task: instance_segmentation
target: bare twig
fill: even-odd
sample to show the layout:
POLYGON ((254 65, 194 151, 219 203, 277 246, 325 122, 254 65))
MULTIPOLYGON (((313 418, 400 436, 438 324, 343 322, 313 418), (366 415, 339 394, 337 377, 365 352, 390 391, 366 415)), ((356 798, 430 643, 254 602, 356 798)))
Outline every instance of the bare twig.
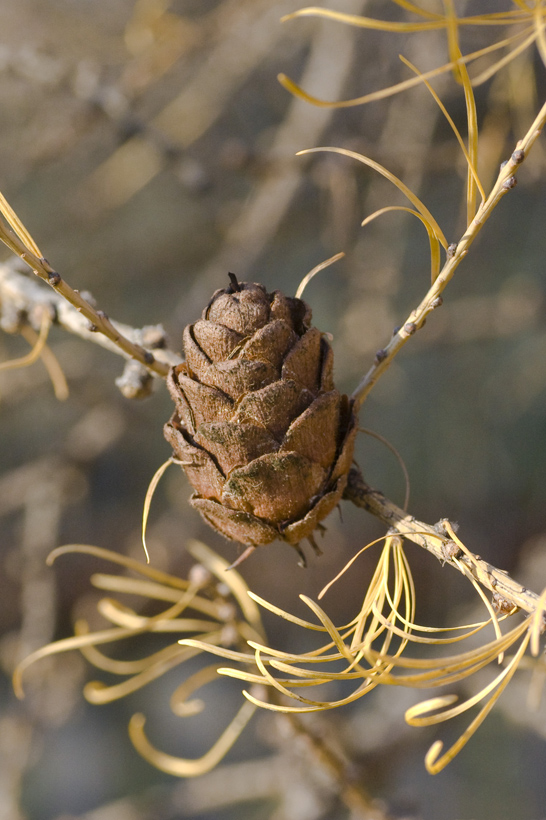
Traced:
POLYGON ((373 489, 366 484, 359 470, 354 469, 349 472, 349 479, 344 497, 359 507, 365 509, 381 520, 393 530, 421 546, 438 558, 443 564, 447 563, 464 573, 463 567, 483 586, 500 600, 529 613, 535 612, 539 600, 539 596, 513 580, 506 572, 495 567, 477 555, 462 551, 446 531, 442 521, 433 526, 420 521, 404 511, 384 496, 380 491, 373 489))
MULTIPOLYGON (((139 362, 150 371, 164 378, 169 370, 169 366, 163 362, 157 360, 154 355, 140 344, 135 343, 122 334, 102 310, 98 310, 77 290, 73 289, 49 263, 44 257, 40 257, 28 246, 37 247, 29 236, 27 243, 21 239, 22 231, 27 232, 23 227, 17 232, 2 221, 0 225, 0 239, 31 268, 36 275, 50 286, 79 312, 88 322, 88 331, 102 334, 127 357, 139 362)), ((7 216, 4 208, 3 215, 7 216)), ((14 218, 18 221, 17 217, 13 214, 14 218)))
POLYGON ((50 310, 54 322, 64 329, 84 339, 95 343, 127 359, 136 359, 156 375, 164 377, 169 367, 182 362, 181 356, 164 347, 157 347, 164 341, 164 332, 161 326, 147 326, 141 329, 136 329, 118 322, 107 320, 107 326, 112 329, 111 333, 97 333, 97 327, 90 324, 91 319, 97 312, 91 305, 89 301, 76 291, 72 291, 78 298, 78 305, 68 301, 65 293, 58 287, 54 287, 55 292, 47 290, 37 282, 18 270, 19 261, 15 258, 10 262, 0 265, 0 312, 4 317, 13 316, 15 322, 19 316, 25 316, 31 321, 39 308, 50 310), (147 361, 150 356, 154 359, 152 365, 147 361), (153 356, 147 348, 154 348, 153 356), (122 338, 127 344, 119 344, 122 338), (86 306, 84 310, 80 303, 86 306))
POLYGON ((515 173, 528 154, 534 143, 541 133, 546 121, 546 103, 545 103, 524 138, 518 142, 510 158, 502 167, 491 192, 487 198, 480 206, 475 216, 463 236, 456 245, 450 245, 445 265, 417 308, 412 311, 405 322, 384 349, 378 351, 373 364, 352 394, 356 410, 362 405, 376 382, 388 368, 396 355, 412 335, 423 326, 428 315, 442 303, 441 294, 453 276, 457 267, 467 254, 472 243, 502 197, 516 185, 515 173))
POLYGON ((340 798, 351 811, 351 816, 357 820, 390 820, 390 815, 375 801, 360 782, 355 771, 350 771, 353 767, 333 748, 331 744, 308 724, 303 722, 300 716, 295 714, 278 715, 279 720, 284 720, 290 727, 292 734, 302 739, 318 764, 332 777, 337 784, 340 798))

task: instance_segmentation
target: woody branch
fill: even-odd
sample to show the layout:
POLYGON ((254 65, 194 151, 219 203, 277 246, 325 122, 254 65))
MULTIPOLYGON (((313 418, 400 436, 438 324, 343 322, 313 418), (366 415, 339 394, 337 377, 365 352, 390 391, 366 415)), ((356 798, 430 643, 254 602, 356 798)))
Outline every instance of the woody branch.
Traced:
POLYGON ((507 572, 498 568, 467 550, 463 552, 453 540, 446 526, 450 526, 446 518, 433 525, 424 523, 403 510, 383 495, 381 491, 374 489, 367 485, 358 469, 352 469, 349 473, 347 486, 343 497, 359 507, 366 510, 386 524, 391 530, 414 542, 432 554, 443 564, 448 564, 464 574, 468 573, 484 587, 492 593, 494 602, 501 611, 508 611, 518 608, 530 613, 535 612, 540 596, 513 580, 507 572))
POLYGON ((119 326, 115 326, 104 311, 96 309, 92 303, 77 290, 72 288, 50 264, 45 258, 39 256, 2 220, 0 224, 0 239, 29 266, 33 273, 51 287, 58 295, 72 306, 87 322, 87 329, 93 333, 101 334, 127 358, 135 360, 155 375, 165 378, 169 370, 169 365, 157 359, 152 352, 124 335, 119 326))
POLYGON ((53 323, 71 333, 101 346, 129 360, 137 360, 156 375, 164 377, 170 367, 181 362, 181 356, 165 347, 165 334, 161 325, 147 326, 138 329, 104 317, 91 303, 92 296, 73 291, 77 298, 77 303, 68 300, 58 285, 50 291, 17 269, 20 265, 16 257, 0 266, 0 313, 3 329, 14 332, 22 319, 40 327, 40 314, 45 310, 49 312, 53 323), (97 332, 98 326, 93 319, 108 325, 109 333, 97 332), (120 343, 122 339, 127 343, 120 343))
POLYGON ((406 343, 424 324, 429 314, 442 304, 441 294, 453 276, 458 266, 467 255, 471 245, 499 202, 502 197, 516 185, 516 171, 525 160, 534 143, 540 135, 546 121, 546 103, 545 103, 524 137, 517 144, 510 158, 501 168, 496 181, 487 199, 480 205, 475 216, 458 243, 449 246, 445 265, 420 303, 410 314, 400 329, 396 332, 387 346, 376 353, 375 361, 352 394, 356 409, 361 407, 374 385, 388 368, 397 354, 406 343))

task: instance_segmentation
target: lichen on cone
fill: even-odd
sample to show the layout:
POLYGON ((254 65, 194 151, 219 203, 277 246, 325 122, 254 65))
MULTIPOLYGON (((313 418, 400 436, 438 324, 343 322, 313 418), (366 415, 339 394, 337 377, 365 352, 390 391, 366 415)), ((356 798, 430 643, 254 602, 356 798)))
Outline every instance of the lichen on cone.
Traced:
POLYGON ((215 292, 201 319, 185 328, 183 339, 185 362, 171 369, 167 385, 177 408, 163 430, 195 491, 189 500, 211 526, 228 538, 254 548, 281 539, 295 546, 306 537, 314 546, 313 533, 319 524, 337 505, 344 490, 352 460, 357 426, 350 400, 333 386, 333 349, 318 329, 311 326, 311 310, 302 300, 284 295, 279 291, 268 293, 262 284, 239 283, 231 273, 231 285, 215 292))

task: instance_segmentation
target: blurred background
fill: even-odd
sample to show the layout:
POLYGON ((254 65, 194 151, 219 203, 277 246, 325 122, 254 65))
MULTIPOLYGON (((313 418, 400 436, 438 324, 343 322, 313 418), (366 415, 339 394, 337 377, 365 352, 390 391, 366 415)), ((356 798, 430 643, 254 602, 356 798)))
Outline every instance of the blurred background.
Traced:
MULTIPOLYGON (((197 318, 214 290, 227 284, 227 272, 293 295, 307 271, 340 250, 347 256, 312 280, 305 293, 317 326, 333 336, 337 385, 349 393, 429 286, 427 235, 418 221, 394 212, 361 229, 362 219, 383 205, 405 204, 397 190, 361 164, 329 153, 295 157, 300 149, 333 144, 366 154, 393 171, 425 201, 451 242, 464 232, 465 159, 427 89, 419 88, 363 107, 319 108, 291 97, 275 79, 281 71, 325 101, 353 98, 408 78, 400 52, 425 71, 448 61, 444 33, 386 34, 307 17, 280 24, 280 18, 301 6, 294 0, 2 0, 0 35, 0 187, 50 261, 72 286, 89 292, 112 318, 136 327, 163 322, 172 348, 179 351, 183 326, 197 318)), ((125 731, 131 713, 144 711, 153 743, 171 754, 197 758, 211 745, 240 701, 240 685, 225 680, 210 690, 215 704, 187 722, 171 716, 167 702, 181 675, 177 669, 136 694, 106 707, 89 706, 81 694, 83 683, 97 675, 75 652, 38 664, 28 672, 29 697, 17 703, 9 680, 15 661, 51 640, 70 635, 75 615, 87 614, 97 601, 88 577, 104 563, 77 555, 46 568, 44 559, 53 547, 72 542, 93 544, 141 559, 140 520, 148 482, 170 452, 161 432, 172 406, 162 383, 146 401, 130 402, 114 386, 124 362, 107 351, 54 328, 48 340, 67 377, 71 395, 59 403, 42 364, 0 374, 1 449, 0 476, 0 698, 0 820, 137 820, 170 818, 311 820, 349 817, 334 786, 311 762, 305 749, 268 715, 258 715, 219 769, 195 781, 177 781, 152 768, 136 754, 125 731)), ((546 333, 545 329, 546 249, 545 147, 539 142, 444 295, 444 304, 404 349, 362 409, 361 422, 396 446, 410 471, 412 515, 432 524, 443 516, 460 523, 459 533, 469 548, 538 592, 546 585, 546 333)), ((408 728, 402 715, 420 694, 379 690, 352 707, 316 717, 313 730, 346 755, 359 782, 396 817, 442 820, 536 820, 546 817, 546 710, 527 710, 527 676, 522 671, 473 740, 443 774, 427 776, 422 759, 434 739, 455 740, 466 721, 432 730, 408 728)), ((375 520, 345 503, 327 522, 322 555, 302 570, 291 547, 279 543, 260 550, 240 569, 251 589, 277 605, 304 616, 299 593, 314 597, 358 549, 385 530, 375 520)), ((531 47, 476 91, 481 137, 480 172, 486 189, 534 118, 546 90, 544 67, 531 47)), ((187 502, 191 490, 182 474, 171 468, 154 497, 147 540, 154 565, 184 576, 191 562, 184 548, 188 538, 199 537, 231 562, 237 549, 207 528, 187 502)), ((411 544, 406 548, 418 583, 418 619, 434 626, 476 619, 476 595, 466 582, 411 544)), ((362 433, 355 455, 368 481, 401 505, 405 491, 401 468, 385 446, 362 433)), ((339 624, 354 616, 378 554, 370 551, 326 598, 330 616, 339 624)), ((318 6, 391 20, 416 20, 393 2, 332 0, 318 6)), ((459 127, 465 131, 464 97, 447 73, 434 83, 459 127)), ((271 644, 296 650, 308 646, 283 621, 265 619, 271 644)), ((465 29, 462 51, 476 50, 519 29, 465 29)), ((1 333, 0 360, 23 355, 29 347, 19 336, 1 333)), ((477 1, 456 4, 459 15, 512 7, 477 1)), ((442 12, 432 0, 421 6, 442 12)))

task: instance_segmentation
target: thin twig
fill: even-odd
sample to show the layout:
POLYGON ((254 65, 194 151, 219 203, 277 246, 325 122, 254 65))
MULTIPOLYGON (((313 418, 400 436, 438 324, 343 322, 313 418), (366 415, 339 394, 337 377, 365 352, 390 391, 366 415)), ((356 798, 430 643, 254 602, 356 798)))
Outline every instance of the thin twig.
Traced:
POLYGON ((480 206, 475 216, 463 236, 456 245, 450 245, 445 265, 418 307, 411 312, 406 321, 393 337, 385 348, 377 352, 373 364, 352 394, 357 411, 363 403, 374 385, 388 368, 396 355, 414 333, 423 326, 429 314, 443 303, 441 294, 453 276, 457 267, 466 256, 472 243, 502 197, 516 185, 515 173, 527 156, 534 143, 541 133, 546 121, 546 103, 545 103, 524 138, 518 142, 510 158, 502 167, 491 192, 488 197, 480 206))
POLYGON ((74 289, 53 269, 45 258, 39 257, 29 248, 25 244, 13 230, 5 225, 1 225, 0 237, 5 244, 27 264, 36 275, 50 286, 57 293, 75 308, 88 321, 88 331, 104 335, 127 358, 133 359, 139 362, 150 371, 161 377, 165 378, 169 371, 169 366, 155 357, 149 350, 127 338, 102 310, 97 310, 79 291, 74 289))
POLYGON ((384 811, 378 803, 374 801, 357 777, 355 772, 351 772, 351 765, 338 754, 334 750, 327 740, 321 737, 308 723, 304 723, 298 714, 285 714, 281 716, 290 726, 293 733, 306 741, 307 745, 316 761, 335 781, 338 785, 340 798, 351 811, 353 817, 365 820, 390 820, 391 816, 384 811))
MULTIPOLYGON (((108 325, 113 329, 117 342, 111 336, 96 332, 90 324, 89 316, 75 304, 67 302, 64 294, 56 287, 54 292, 46 289, 33 279, 17 270, 18 261, 15 257, 11 262, 0 265, 0 312, 5 317, 12 314, 15 322, 17 316, 34 317, 39 307, 49 309, 53 322, 64 329, 86 340, 97 344, 127 359, 138 358, 132 353, 136 349, 144 352, 138 360, 156 375, 164 377, 170 366, 174 366, 182 361, 181 357, 166 347, 156 348, 158 341, 165 338, 162 326, 149 326, 139 329, 108 320, 108 325), (146 347, 154 347, 153 365, 143 361, 144 354, 152 356, 146 347), (126 339, 127 346, 118 344, 120 339, 126 339)), ((90 310, 94 311, 90 303, 74 291, 90 310)))
POLYGON ((416 543, 434 555, 444 564, 448 564, 462 572, 460 565, 464 565, 475 579, 500 600, 529 613, 535 612, 539 600, 539 596, 516 582, 504 571, 495 567, 477 555, 462 552, 445 530, 441 521, 434 526, 421 522, 400 508, 377 490, 373 489, 366 484, 359 470, 353 468, 349 473, 349 478, 344 497, 359 507, 367 510, 386 524, 393 530, 416 543))

